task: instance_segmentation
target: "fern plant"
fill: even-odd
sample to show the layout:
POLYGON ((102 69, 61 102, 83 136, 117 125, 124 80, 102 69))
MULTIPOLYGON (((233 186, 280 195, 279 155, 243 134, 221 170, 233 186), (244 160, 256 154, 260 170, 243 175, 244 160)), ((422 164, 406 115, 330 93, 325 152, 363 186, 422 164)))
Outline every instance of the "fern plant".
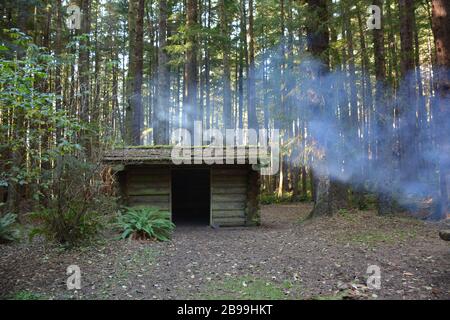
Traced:
POLYGON ((170 218, 170 213, 166 211, 162 211, 157 208, 147 207, 143 208, 126 208, 126 211, 121 214, 118 218, 117 225, 123 230, 120 238, 124 239, 128 238, 137 239, 155 239, 161 241, 168 241, 175 227, 170 218))
POLYGON ((8 213, 3 216, 0 217, 0 242, 4 242, 2 243, 8 242, 15 241, 19 239, 19 230, 16 226, 16 221, 17 215, 10 213, 8 213))

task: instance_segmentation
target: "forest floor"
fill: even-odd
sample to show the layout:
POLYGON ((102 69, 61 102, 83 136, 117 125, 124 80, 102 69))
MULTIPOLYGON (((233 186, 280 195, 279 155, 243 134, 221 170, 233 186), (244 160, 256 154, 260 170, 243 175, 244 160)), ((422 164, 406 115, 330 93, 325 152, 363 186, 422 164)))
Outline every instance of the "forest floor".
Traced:
POLYGON ((49 245, 38 239, 31 242, 0 246, 0 297, 16 299, 346 299, 450 299, 450 244, 439 239, 437 224, 426 223, 406 217, 379 217, 373 212, 342 212, 334 217, 304 220, 311 209, 310 203, 262 206, 262 227, 213 229, 205 227, 178 227, 171 242, 166 243, 108 240, 101 240, 90 246, 67 251, 56 245, 49 245), (82 290, 68 291, 66 285, 66 270, 69 265, 77 265, 81 268, 82 290), (378 265, 381 272, 381 290, 370 289, 366 287, 367 271, 369 265, 378 265))

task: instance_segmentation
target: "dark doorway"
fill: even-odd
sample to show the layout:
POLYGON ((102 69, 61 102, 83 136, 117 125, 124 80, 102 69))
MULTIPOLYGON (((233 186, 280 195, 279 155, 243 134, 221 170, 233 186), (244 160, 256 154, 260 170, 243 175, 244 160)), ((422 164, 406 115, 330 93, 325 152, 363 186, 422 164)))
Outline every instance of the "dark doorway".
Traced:
POLYGON ((185 224, 210 225, 210 170, 186 169, 176 169, 172 171, 172 220, 176 225, 185 224))

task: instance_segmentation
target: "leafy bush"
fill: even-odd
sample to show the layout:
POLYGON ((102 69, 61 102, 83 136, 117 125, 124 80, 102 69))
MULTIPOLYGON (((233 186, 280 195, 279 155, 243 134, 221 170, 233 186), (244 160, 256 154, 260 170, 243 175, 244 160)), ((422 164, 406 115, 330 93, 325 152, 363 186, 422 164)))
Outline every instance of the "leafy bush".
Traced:
POLYGON ((175 226, 170 219, 170 213, 166 211, 161 211, 157 208, 127 208, 126 212, 122 213, 118 218, 118 225, 123 231, 120 238, 125 239, 130 237, 133 239, 156 239, 160 241, 168 241, 175 227, 175 226))
POLYGON ((42 235, 48 240, 54 240, 62 244, 70 246, 78 245, 84 241, 92 238, 103 227, 106 216, 116 212, 116 200, 113 196, 109 195, 104 192, 104 186, 99 176, 101 172, 99 165, 87 162, 81 157, 69 156, 65 156, 60 158, 55 171, 57 175, 51 187, 55 195, 45 206, 30 215, 39 225, 32 230, 30 234, 31 239, 37 235, 42 235))
POLYGON ((10 213, 8 213, 3 216, 0 217, 0 242, 4 243, 14 241, 19 239, 19 230, 16 226, 16 221, 17 215, 10 213))
POLYGON ((98 211, 89 211, 82 214, 82 209, 76 206, 65 211, 59 212, 53 208, 47 208, 31 214, 32 217, 37 219, 41 222, 39 226, 32 229, 29 235, 31 239, 38 235, 42 235, 49 241, 55 240, 59 243, 73 246, 96 235, 99 230, 103 227, 103 217, 98 211))

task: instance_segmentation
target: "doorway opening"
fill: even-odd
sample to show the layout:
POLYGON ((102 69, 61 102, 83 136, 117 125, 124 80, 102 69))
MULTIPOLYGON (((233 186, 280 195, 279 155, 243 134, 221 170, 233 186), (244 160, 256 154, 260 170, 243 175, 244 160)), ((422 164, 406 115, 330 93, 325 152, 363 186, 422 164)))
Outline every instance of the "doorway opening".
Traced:
POLYGON ((172 172, 172 221, 177 225, 210 225, 210 170, 192 169, 174 169, 172 172))

